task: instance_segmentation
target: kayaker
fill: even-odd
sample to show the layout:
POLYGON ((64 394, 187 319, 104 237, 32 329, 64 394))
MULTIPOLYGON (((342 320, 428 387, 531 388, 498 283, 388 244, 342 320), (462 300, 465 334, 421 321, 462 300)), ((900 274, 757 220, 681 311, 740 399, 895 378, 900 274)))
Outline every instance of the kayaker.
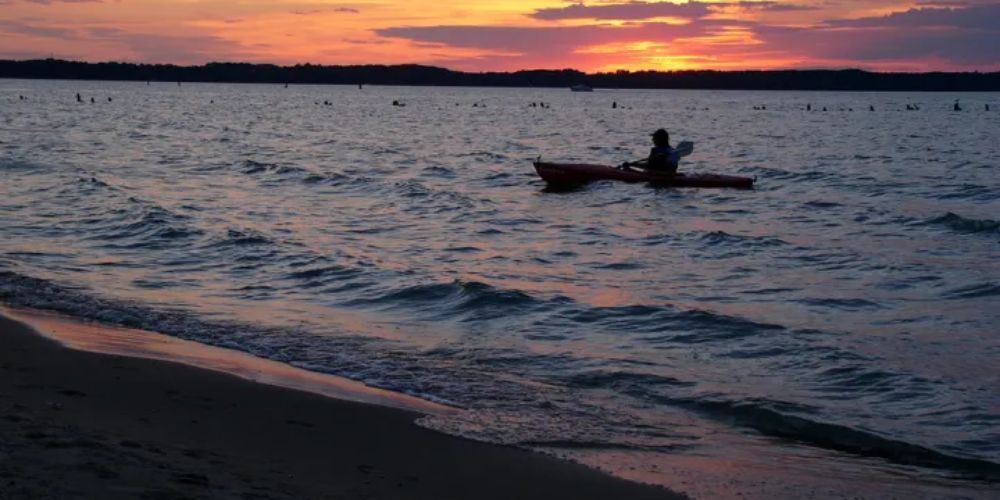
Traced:
POLYGON ((678 168, 679 156, 676 150, 670 146, 669 132, 662 128, 655 131, 652 135, 654 146, 650 151, 649 158, 633 162, 627 162, 622 165, 623 168, 632 167, 642 168, 651 172, 675 174, 678 168))

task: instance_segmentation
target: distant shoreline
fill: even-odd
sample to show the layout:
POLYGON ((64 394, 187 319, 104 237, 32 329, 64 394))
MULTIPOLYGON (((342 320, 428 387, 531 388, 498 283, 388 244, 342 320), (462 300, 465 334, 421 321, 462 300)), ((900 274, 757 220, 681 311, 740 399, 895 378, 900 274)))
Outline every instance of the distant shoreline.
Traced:
POLYGON ((195 83, 245 83, 278 84, 431 86, 535 88, 566 88, 580 83, 598 89, 686 89, 711 90, 837 91, 1000 92, 1000 72, 981 73, 977 72, 877 73, 854 69, 834 70, 791 70, 735 71, 695 70, 665 72, 653 71, 586 73, 571 69, 473 73, 419 65, 371 65, 327 66, 306 64, 290 66, 242 63, 211 63, 195 66, 106 62, 96 63, 46 59, 42 60, 0 60, 0 78, 114 81, 145 81, 195 83))

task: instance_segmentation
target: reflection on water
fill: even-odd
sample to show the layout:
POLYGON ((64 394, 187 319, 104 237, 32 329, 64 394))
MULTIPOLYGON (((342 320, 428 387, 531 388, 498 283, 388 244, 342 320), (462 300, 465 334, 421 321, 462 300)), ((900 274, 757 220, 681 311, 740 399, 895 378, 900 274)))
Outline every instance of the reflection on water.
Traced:
MULTIPOLYGON (((587 95, 560 90, 207 85, 0 81, 0 300, 245 351, 307 370, 339 374, 373 385, 463 407, 462 414, 427 418, 421 424, 448 432, 537 448, 708 497, 744 494, 766 498, 799 492, 940 497, 943 491, 987 497, 1000 474, 997 312, 1000 187, 996 179, 998 113, 950 112, 951 95, 886 93, 599 91, 587 95), (534 176, 533 159, 616 164, 646 155, 649 131, 662 127, 698 146, 681 169, 759 177, 756 191, 668 189, 605 182, 566 192, 551 192, 534 176), (708 493, 684 477, 728 477, 731 486, 708 493), (111 103, 77 104, 74 93, 114 97, 111 103), (805 112, 805 105, 834 110, 875 106, 878 112, 805 112), (912 102, 922 103, 920 112, 902 111, 912 102), (528 108, 541 99, 551 108, 528 108)), ((963 95, 972 111, 996 96, 963 95)))

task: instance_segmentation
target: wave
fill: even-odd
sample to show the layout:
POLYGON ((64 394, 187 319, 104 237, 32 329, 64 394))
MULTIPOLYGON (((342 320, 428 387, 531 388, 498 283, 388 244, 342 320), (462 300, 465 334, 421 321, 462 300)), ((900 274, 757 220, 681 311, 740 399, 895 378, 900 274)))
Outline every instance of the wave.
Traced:
POLYGON ((474 151, 470 152, 464 153, 459 153, 454 156, 461 158, 473 158, 489 160, 506 160, 510 158, 506 155, 493 151, 474 151))
POLYGON ((950 290, 944 293, 942 297, 949 299, 970 299, 975 298, 996 296, 1000 295, 1000 284, 986 282, 950 290))
POLYGON ((697 382, 684 381, 670 377, 617 370, 613 371, 605 370, 590 370, 565 377, 560 380, 571 387, 611 389, 628 392, 635 387, 645 388, 666 386, 681 387, 691 387, 696 386, 697 382))
POLYGON ((450 319, 455 318, 467 321, 476 321, 502 317, 509 314, 522 313, 544 304, 545 300, 536 298, 522 291, 498 288, 481 282, 456 280, 448 283, 437 283, 410 286, 374 297, 350 299, 342 304, 349 307, 361 307, 385 310, 405 309, 428 315, 435 319, 450 319))
POLYGON ((875 302, 859 298, 805 298, 792 301, 794 302, 810 306, 825 307, 836 309, 847 310, 878 309, 885 307, 875 302))
MULTIPOLYGON (((670 396, 669 391, 694 387, 696 383, 658 375, 616 371, 593 370, 564 377, 559 380, 572 387, 592 388, 609 390, 666 406, 686 409, 733 426, 752 429, 764 435, 793 441, 820 448, 843 452, 859 456, 879 458, 901 465, 927 467, 956 472, 979 479, 1000 480, 1000 464, 984 459, 961 456, 845 424, 821 421, 822 408, 793 403, 755 398, 735 400, 719 395, 670 396)), ((882 385, 889 391, 902 375, 885 372, 868 372, 858 373, 851 371, 850 378, 860 385, 882 385)))
POLYGON ((840 203, 828 201, 816 200, 805 202, 804 205, 805 206, 812 209, 826 209, 842 207, 843 205, 840 203))
POLYGON ((251 160, 245 160, 237 167, 242 173, 252 176, 269 183, 280 183, 286 181, 295 181, 310 185, 320 185, 337 186, 352 182, 368 183, 362 178, 353 178, 340 173, 325 173, 315 172, 307 168, 291 165, 282 165, 274 163, 259 162, 251 160))
POLYGON ((335 186, 350 181, 349 177, 345 175, 336 173, 328 174, 323 174, 311 173, 302 178, 302 182, 306 184, 318 184, 335 186))
POLYGON ((422 172, 426 175, 432 177, 438 178, 451 179, 456 177, 455 171, 447 167, 442 166, 438 165, 433 165, 423 168, 422 172))
POLYGON ((940 199, 954 199, 992 201, 1000 198, 1000 194, 995 187, 967 183, 960 185, 943 186, 935 192, 934 197, 940 199))
POLYGON ((988 219, 977 219, 967 218, 951 212, 949 212, 944 215, 923 221, 923 224, 928 225, 944 226, 953 231, 961 233, 1000 233, 1000 221, 988 219))
MULTIPOLYGON (((151 331, 219 347, 234 349, 308 370, 347 377, 377 387, 460 407, 480 399, 502 404, 509 399, 520 402, 529 399, 543 401, 545 396, 529 390, 517 382, 480 370, 466 370, 456 364, 456 357, 446 355, 444 359, 424 350, 401 347, 392 341, 340 332, 328 325, 319 335, 300 326, 274 326, 203 318, 196 314, 176 309, 163 309, 136 301, 105 298, 75 287, 0 269, 0 302, 12 306, 51 311, 105 324, 151 331)), ((490 292, 473 283, 469 288, 474 296, 488 296, 490 292)), ((537 428, 529 422, 524 428, 537 428)))
MULTIPOLYGON (((461 406, 479 406, 455 417, 458 421, 421 421, 422 425, 475 439, 519 445, 575 448, 666 449, 687 444, 686 438, 661 440, 655 428, 616 431, 627 416, 610 407, 582 404, 574 390, 603 389, 698 413, 728 424, 752 429, 762 434, 862 456, 879 458, 898 464, 936 468, 991 480, 1000 480, 1000 465, 987 460, 958 456, 847 425, 820 421, 817 409, 780 401, 727 399, 717 396, 677 396, 669 393, 694 390, 697 382, 620 370, 585 370, 559 378, 564 387, 527 385, 510 380, 513 373, 545 362, 561 369, 585 368, 585 360, 545 354, 546 361, 511 349, 480 352, 474 349, 418 351, 383 345, 385 341, 342 335, 317 336, 293 327, 271 327, 201 319, 196 315, 174 310, 162 310, 139 303, 102 298, 45 280, 0 270, 0 301, 11 305, 51 310, 104 323, 143 329, 223 347, 233 348, 307 369, 350 377, 372 385, 461 406)), ((518 308, 531 308, 543 302, 522 292, 499 289, 479 282, 453 282, 410 287, 382 299, 388 302, 451 303, 453 308, 480 308, 501 305, 505 315, 518 308)), ((726 326, 736 330, 779 330, 784 329, 698 311, 669 311, 642 305, 591 311, 591 320, 653 315, 659 318, 673 315, 689 328, 701 324, 704 328, 726 326)), ((303 279, 338 273, 337 267, 302 269, 303 279)), ((879 380, 892 381, 883 374, 876 374, 879 380)))
POLYGON ((97 242, 102 248, 161 248, 184 243, 203 235, 203 231, 192 224, 191 218, 150 201, 129 195, 124 190, 93 177, 79 179, 75 186, 65 186, 60 195, 80 207, 76 216, 64 224, 64 230, 83 234, 84 239, 97 242), (91 199, 95 201, 93 205, 86 203, 91 199))
POLYGON ((787 245, 787 242, 775 237, 739 235, 728 233, 722 230, 703 233, 699 236, 700 240, 711 246, 734 246, 746 248, 758 248, 773 247, 787 245))
POLYGON ((794 172, 778 168, 770 167, 756 167, 752 170, 759 172, 762 178, 767 179, 801 181, 799 182, 810 181, 814 181, 828 179, 839 179, 841 175, 831 172, 816 171, 794 172))
POLYGON ((343 306, 388 311, 404 311, 428 320, 442 320, 479 321, 518 315, 538 314, 526 333, 544 330, 569 331, 591 330, 595 328, 615 333, 636 336, 636 341, 652 344, 674 343, 691 344, 726 341, 738 338, 772 334, 787 330, 783 325, 764 323, 703 310, 679 310, 670 306, 634 305, 610 307, 593 307, 562 295, 540 297, 519 290, 502 288, 480 282, 455 280, 451 282, 414 285, 394 290, 377 289, 373 295, 353 298, 342 302, 343 306))
POLYGON ((273 240, 269 238, 259 231, 251 230, 246 230, 228 229, 225 237, 216 242, 214 246, 237 246, 235 247, 258 245, 265 245, 274 244, 273 240))
POLYGON ((430 202, 437 202, 437 205, 428 205, 427 209, 438 212, 456 209, 468 209, 483 204, 493 204, 486 200, 478 200, 456 191, 430 188, 417 180, 406 180, 397 182, 392 185, 393 194, 409 198, 425 198, 430 202))
POLYGON ((309 281, 316 280, 322 280, 328 278, 339 278, 355 276, 362 273, 360 270, 338 265, 327 265, 329 266, 315 267, 292 272, 287 275, 288 278, 298 280, 305 280, 309 281))
POLYGON ((54 165, 39 163, 17 159, 5 158, 0 158, 0 171, 11 171, 26 172, 32 174, 40 174, 52 172, 54 165))
POLYGON ((791 440, 818 447, 866 457, 880 458, 897 464, 950 470, 980 479, 995 481, 1000 480, 1000 464, 988 460, 964 457, 946 453, 925 446, 887 437, 868 431, 844 425, 828 423, 785 412, 772 406, 782 407, 785 403, 767 401, 735 402, 722 400, 692 399, 666 399, 667 403, 688 408, 738 426, 750 428, 765 435, 791 440))
POLYGON ((274 163, 259 162, 252 160, 244 160, 240 166, 242 172, 249 175, 264 174, 278 175, 279 176, 293 174, 307 174, 311 172, 301 167, 286 165, 281 165, 274 163))
MULTIPOLYGON (((978 479, 1000 480, 1000 464, 986 459, 972 458, 938 450, 931 447, 884 435, 855 426, 822 421, 822 408, 794 403, 755 398, 738 399, 716 394, 681 396, 669 394, 695 388, 698 383, 659 375, 616 370, 589 370, 559 378, 560 382, 570 387, 609 390, 666 406, 686 409, 733 426, 751 429, 764 435, 793 441, 820 448, 838 451, 860 456, 878 458, 901 465, 926 467, 955 472, 978 479)), ((837 383, 889 391, 898 389, 903 374, 880 371, 845 369, 837 373, 829 371, 823 376, 837 379, 837 383)))
POLYGON ((170 211, 159 207, 142 207, 139 214, 130 216, 120 225, 107 227, 95 234, 94 238, 102 240, 109 239, 115 240, 124 239, 141 239, 134 245, 141 246, 157 246, 165 242, 161 240, 180 240, 202 235, 202 231, 196 228, 188 227, 184 224, 186 218, 170 211))
POLYGON ((557 319, 571 321, 579 325, 596 326, 612 331, 644 335, 640 340, 653 344, 673 343, 692 344, 729 340, 739 338, 770 334, 787 330, 781 325, 764 323, 702 310, 678 310, 669 306, 630 305, 632 306, 574 308, 569 312, 564 312, 556 315, 557 319))

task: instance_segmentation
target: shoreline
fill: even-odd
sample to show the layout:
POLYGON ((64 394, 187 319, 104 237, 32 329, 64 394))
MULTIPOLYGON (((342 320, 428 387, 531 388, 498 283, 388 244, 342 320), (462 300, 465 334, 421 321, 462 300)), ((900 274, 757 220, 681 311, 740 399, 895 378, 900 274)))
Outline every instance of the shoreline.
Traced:
POLYGON ((418 412, 340 399, 254 381, 235 375, 170 361, 90 352, 66 347, 25 323, 8 318, 6 309, 0 316, 0 407, 4 408, 0 424, 0 498, 414 498, 418 499, 471 498, 685 498, 664 488, 629 482, 581 465, 537 453, 445 435, 414 425, 418 412))
POLYGON ((370 404, 424 414, 440 415, 460 411, 460 409, 402 393, 378 388, 344 377, 307 370, 240 351, 213 346, 149 331, 97 323, 54 312, 23 308, 14 308, 0 304, 0 316, 25 324, 42 336, 74 350, 110 355, 166 361, 232 375, 253 382, 313 393, 340 400, 370 404))

